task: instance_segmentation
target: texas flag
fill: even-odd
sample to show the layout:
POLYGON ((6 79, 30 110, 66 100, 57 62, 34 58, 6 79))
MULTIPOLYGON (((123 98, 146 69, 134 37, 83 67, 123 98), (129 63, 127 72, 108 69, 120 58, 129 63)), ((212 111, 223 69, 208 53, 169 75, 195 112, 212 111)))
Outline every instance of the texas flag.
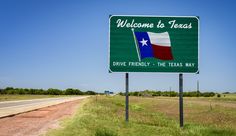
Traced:
POLYGON ((136 44, 138 47, 139 51, 139 55, 141 59, 152 57, 162 60, 173 60, 173 57, 171 49, 171 43, 170 39, 169 34, 168 32, 159 33, 147 32, 134 32, 136 40, 136 44))

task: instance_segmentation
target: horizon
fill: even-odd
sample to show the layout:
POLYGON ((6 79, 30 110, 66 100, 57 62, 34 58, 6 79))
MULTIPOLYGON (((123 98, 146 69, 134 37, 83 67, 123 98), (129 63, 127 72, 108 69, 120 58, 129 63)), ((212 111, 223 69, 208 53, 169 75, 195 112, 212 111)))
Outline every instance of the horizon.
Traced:
MULTIPOLYGON (((82 90, 79 88, 67 88, 63 89, 55 88, 24 88, 10 87, 6 87, 4 88, 0 88, 0 90, 4 90, 8 88, 19 89, 34 89, 39 90, 43 89, 41 90, 46 91, 49 89, 56 89, 62 91, 64 91, 68 89, 74 89, 79 90, 83 92, 89 91, 93 91, 97 93, 104 93, 106 91, 111 91, 109 90, 101 90, 97 91, 93 90, 82 90)), ((179 93, 179 91, 177 90, 159 90, 145 89, 143 90, 129 90, 129 92, 140 92, 149 91, 160 92, 158 91, 163 92, 174 92, 179 93)), ((225 93, 232 93, 232 94, 236 93, 236 91, 224 91, 226 92, 218 91, 202 90, 199 89, 199 93, 200 92, 204 93, 205 92, 209 92, 220 93, 224 94, 225 93)), ((197 89, 195 90, 186 90, 183 92, 196 92, 198 91, 197 89)), ((124 93, 123 89, 122 91, 117 90, 114 92, 118 93, 122 92, 124 93)), ((112 90, 111 92, 113 92, 112 90)))

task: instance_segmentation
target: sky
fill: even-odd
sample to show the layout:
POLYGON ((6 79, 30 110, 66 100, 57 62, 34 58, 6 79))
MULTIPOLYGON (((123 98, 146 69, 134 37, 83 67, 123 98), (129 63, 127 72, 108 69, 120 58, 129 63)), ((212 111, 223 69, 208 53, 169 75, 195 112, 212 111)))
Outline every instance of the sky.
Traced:
MULTIPOLYGON (((125 73, 108 73, 108 57, 109 15, 133 15, 178 16, 200 16, 200 57, 199 64, 200 74, 184 74, 184 91, 191 91, 196 90, 198 80, 200 84, 200 91, 209 91, 226 92, 224 91, 236 92, 236 74, 235 70, 236 66, 236 44, 235 40, 236 30, 235 26, 236 18, 236 2, 228 0, 221 1, 209 0, 183 0, 179 1, 167 0, 99 0, 19 0, 0 0, 0 88, 10 87, 29 88, 56 88, 60 89, 73 88, 77 88, 83 91, 90 90, 101 92, 108 90, 118 92, 125 90, 125 73)), ((147 73, 130 73, 129 86, 130 91, 139 91, 147 89, 156 90, 173 90, 178 91, 178 73, 173 74, 147 73)))

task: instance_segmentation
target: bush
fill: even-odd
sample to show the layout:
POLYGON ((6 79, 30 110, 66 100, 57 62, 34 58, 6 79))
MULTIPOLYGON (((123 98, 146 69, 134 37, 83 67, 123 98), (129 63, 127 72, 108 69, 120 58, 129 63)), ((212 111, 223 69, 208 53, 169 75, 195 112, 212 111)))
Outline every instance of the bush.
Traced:
POLYGON ((205 97, 211 97, 215 96, 215 93, 213 92, 206 92, 202 93, 202 96, 205 97))
MULTIPOLYGON (((144 90, 146 91, 141 91, 129 92, 129 96, 165 96, 174 97, 178 96, 178 93, 174 91, 158 91, 144 90)), ((213 92, 206 92, 202 93, 199 91, 194 91, 190 92, 183 92, 183 96, 186 97, 201 97, 199 96, 206 97, 211 97, 215 96, 215 93, 213 92)), ((123 96, 126 94, 121 92, 118 94, 123 96)))
POLYGON ((113 131, 103 128, 104 129, 97 129, 95 135, 96 136, 118 136, 116 135, 118 134, 113 131))
POLYGON ((92 91, 86 91, 85 94, 88 95, 96 95, 96 93, 92 91))
POLYGON ((75 89, 69 88, 65 90, 64 94, 67 95, 83 95, 83 91, 82 93, 79 89, 75 89))
POLYGON ((125 94, 121 92, 117 93, 122 96, 125 96, 125 94))

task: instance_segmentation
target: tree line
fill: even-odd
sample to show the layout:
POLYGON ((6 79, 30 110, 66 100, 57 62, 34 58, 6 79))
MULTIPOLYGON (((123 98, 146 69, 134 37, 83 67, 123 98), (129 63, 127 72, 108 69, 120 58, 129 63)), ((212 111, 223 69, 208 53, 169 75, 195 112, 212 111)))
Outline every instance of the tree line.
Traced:
MULTIPOLYGON (((179 93, 174 91, 158 91, 147 90, 143 91, 139 91, 129 92, 129 96, 161 96, 176 97, 180 94, 179 93)), ((196 91, 193 91, 189 92, 183 92, 183 96, 186 97, 212 97, 216 95, 218 96, 216 97, 221 97, 219 96, 221 95, 213 92, 204 92, 196 91)), ((122 92, 118 93, 121 95, 125 95, 126 94, 122 92)))
POLYGON ((78 89, 69 88, 64 90, 56 89, 52 88, 46 89, 48 90, 40 89, 35 89, 29 88, 31 89, 25 88, 18 88, 8 87, 4 89, 0 89, 0 94, 16 94, 23 95, 27 94, 34 95, 96 95, 97 93, 93 91, 88 91, 84 92, 78 89))

